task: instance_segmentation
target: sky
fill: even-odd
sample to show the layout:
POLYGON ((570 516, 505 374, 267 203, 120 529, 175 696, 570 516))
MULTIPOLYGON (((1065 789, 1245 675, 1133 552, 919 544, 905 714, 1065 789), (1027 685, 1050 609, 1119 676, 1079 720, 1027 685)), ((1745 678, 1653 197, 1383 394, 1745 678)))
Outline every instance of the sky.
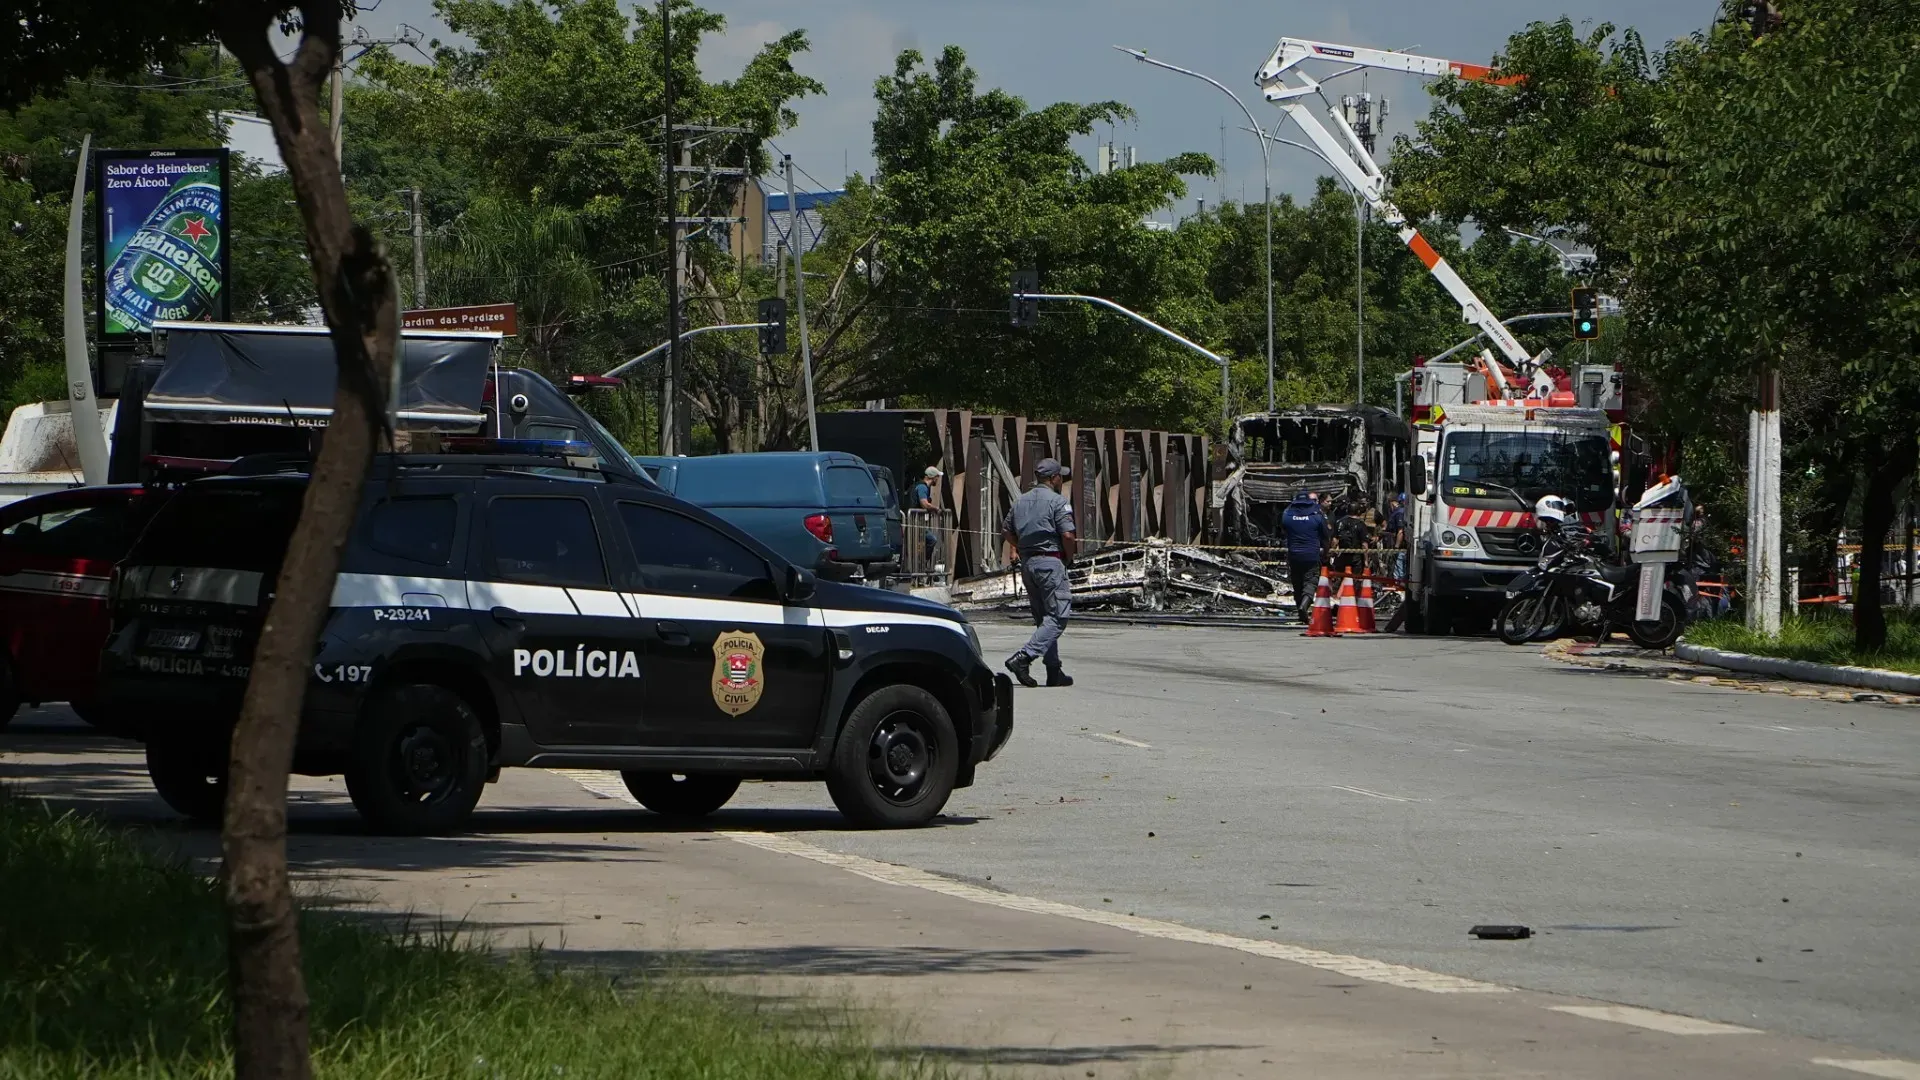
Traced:
MULTIPOLYGON (((1569 16, 1578 24, 1604 22, 1638 29, 1653 48, 1706 26, 1718 9, 1718 0, 1375 0, 1374 4, 1251 0, 707 0, 704 5, 727 16, 727 32, 704 45, 700 64, 707 79, 732 78, 761 45, 795 28, 807 30, 813 48, 795 66, 825 84, 827 95, 798 102, 799 126, 775 140, 805 174, 824 186, 836 186, 849 171, 870 175, 874 80, 891 72, 898 51, 913 47, 931 59, 950 43, 964 48, 983 88, 1000 87, 1037 107, 1059 101, 1121 100, 1137 110, 1137 119, 1080 141, 1090 162, 1098 142, 1136 146, 1142 161, 1194 150, 1211 155, 1225 166, 1219 179, 1194 178, 1183 215, 1197 198, 1260 201, 1262 174, 1258 138, 1244 130, 1245 116, 1222 92, 1195 79, 1150 67, 1112 50, 1114 45, 1142 48, 1158 59, 1206 73, 1234 90, 1264 125, 1283 115, 1262 98, 1252 78, 1282 36, 1409 51, 1484 64, 1512 33, 1533 20, 1569 16)), ((1418 77, 1374 72, 1363 87, 1359 74, 1329 84, 1338 94, 1367 89, 1392 101, 1381 156, 1395 133, 1409 132, 1431 105, 1418 77)), ((389 36, 403 22, 443 40, 454 40, 427 0, 380 0, 356 20, 376 36, 389 36)), ((1276 145, 1271 169, 1274 192, 1305 195, 1326 168, 1303 151, 1276 145)))

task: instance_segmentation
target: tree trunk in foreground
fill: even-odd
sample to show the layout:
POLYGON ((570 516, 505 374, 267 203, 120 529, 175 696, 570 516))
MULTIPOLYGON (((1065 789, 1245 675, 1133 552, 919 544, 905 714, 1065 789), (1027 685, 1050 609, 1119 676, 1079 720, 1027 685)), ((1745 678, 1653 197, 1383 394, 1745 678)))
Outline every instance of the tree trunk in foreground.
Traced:
POLYGON ((1869 467, 1863 501, 1858 583, 1854 595, 1854 650, 1863 652, 1884 649, 1887 639, 1887 629, 1881 589, 1886 541, 1896 515, 1895 492, 1915 471, 1920 449, 1912 430, 1895 431, 1892 443, 1869 467))
POLYGON ((263 626, 230 752, 230 784, 223 831, 224 877, 228 914, 235 1071, 239 1080, 310 1077, 308 1000, 300 962, 297 913, 288 875, 285 846, 287 781, 314 647, 329 607, 342 547, 352 523, 370 460, 385 425, 385 397, 398 337, 396 282, 384 250, 367 228, 354 226, 328 129, 319 112, 320 89, 340 51, 341 0, 302 0, 297 6, 303 33, 292 61, 280 61, 269 36, 284 5, 276 0, 220 0, 220 40, 241 62, 273 130, 302 214, 317 290, 337 353, 338 385, 335 404, 263 626))

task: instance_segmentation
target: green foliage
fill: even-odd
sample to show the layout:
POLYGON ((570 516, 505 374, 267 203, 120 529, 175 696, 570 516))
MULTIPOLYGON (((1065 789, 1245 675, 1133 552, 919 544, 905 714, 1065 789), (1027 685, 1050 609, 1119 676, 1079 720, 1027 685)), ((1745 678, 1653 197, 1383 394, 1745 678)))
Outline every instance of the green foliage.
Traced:
MULTIPOLYGON (((311 1000, 315 1067, 321 1077, 789 1077, 816 1080, 946 1075, 937 1064, 886 1062, 867 1033, 819 1006, 780 1007, 735 997, 660 973, 566 972, 536 956, 495 957, 446 933, 383 929, 361 919, 310 908, 301 917, 302 956, 311 1000)), ((10 898, 0 909, 0 1077, 211 1078, 231 1075, 225 917, 218 885, 183 865, 155 858, 137 837, 0 792, 0 886, 10 898)))
POLYGON ((1036 110, 1001 90, 979 92, 961 49, 949 46, 929 71, 916 51, 901 53, 893 74, 876 85, 875 151, 880 178, 875 186, 874 213, 881 223, 875 250, 885 275, 875 285, 893 362, 885 390, 957 404, 1130 424, 1204 425, 1218 411, 1217 369, 1209 360, 1148 335, 1124 319, 1085 306, 1044 303, 1040 327, 1018 335, 1008 328, 1008 280, 1016 268, 1035 266, 1045 291, 1101 295, 1199 339, 1214 336, 1212 304, 1194 286, 1205 277, 1208 248, 1203 238, 1142 229, 1140 219, 1184 193, 1183 175, 1212 175, 1212 161, 1197 153, 1095 176, 1070 143, 1100 123, 1128 118, 1131 111, 1117 102, 1054 105, 1036 110))

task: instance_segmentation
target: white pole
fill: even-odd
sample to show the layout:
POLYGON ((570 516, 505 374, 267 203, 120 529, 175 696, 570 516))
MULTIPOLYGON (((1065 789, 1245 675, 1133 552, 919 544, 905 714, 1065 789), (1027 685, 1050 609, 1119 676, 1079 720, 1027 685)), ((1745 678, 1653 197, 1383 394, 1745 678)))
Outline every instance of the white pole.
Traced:
POLYGON ((793 165, 790 155, 783 155, 789 214, 788 245, 792 252, 794 265, 794 292, 801 345, 810 449, 817 453, 819 448, 809 333, 805 303, 805 286, 802 268, 802 243, 799 234, 800 218, 793 176, 793 165))
POLYGON ((1781 592, 1780 499, 1781 436, 1777 372, 1767 371, 1760 376, 1760 407, 1750 414, 1748 466, 1748 606, 1746 620, 1748 628, 1771 636, 1780 633, 1783 599, 1781 592))
POLYGON ((337 56, 331 77, 330 94, 330 128, 331 140, 336 161, 344 177, 343 140, 344 79, 342 60, 337 56))
POLYGON ((70 211, 64 285, 64 335, 66 370, 73 430, 85 485, 93 486, 107 483, 109 453, 93 391, 93 377, 86 338, 82 288, 83 211, 91 135, 86 135, 79 152, 70 211))

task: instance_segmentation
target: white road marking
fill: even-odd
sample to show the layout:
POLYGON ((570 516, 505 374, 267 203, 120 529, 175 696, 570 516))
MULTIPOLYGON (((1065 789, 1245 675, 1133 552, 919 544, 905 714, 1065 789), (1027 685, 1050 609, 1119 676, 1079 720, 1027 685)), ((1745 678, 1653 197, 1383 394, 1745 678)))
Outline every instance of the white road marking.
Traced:
POLYGON ((1118 744, 1141 749, 1152 749, 1151 744, 1118 735, 1096 732, 1089 732, 1092 737, 1118 744))
POLYGON ((1343 785, 1331 785, 1334 789, 1373 798, 1404 803, 1420 802, 1425 800, 1392 795, 1362 788, 1343 785))
POLYGON ((725 832, 717 834, 760 849, 797 856, 839 868, 878 882, 929 891, 964 900, 1022 912, 1057 916, 1119 929, 1154 938, 1223 947, 1258 956, 1292 962, 1357 979, 1437 993, 1506 993, 1512 988, 1369 959, 1191 928, 1183 925, 1114 912, 1098 911, 1058 902, 1000 892, 945 878, 925 871, 834 852, 786 836, 751 832, 725 832))
MULTIPOLYGON (((787 836, 755 832, 717 832, 718 836, 768 851, 801 857, 890 885, 921 889, 963 900, 1018 911, 1063 917, 1129 931, 1148 937, 1228 948, 1249 954, 1296 963, 1361 980, 1436 993, 1508 993, 1512 988, 1385 962, 1191 928, 1179 924, 1087 908, 982 888, 916 869, 830 851, 787 836)), ((638 806, 616 772, 563 769, 552 771, 571 779, 593 794, 638 806)))
POLYGON ((1813 1064, 1833 1067, 1890 1080, 1920 1080, 1920 1064, 1896 1059, 1860 1060, 1825 1058, 1812 1059, 1813 1064))
POLYGON ((1627 1024, 1676 1035, 1706 1035, 1759 1034, 1756 1029, 1710 1021, 1647 1009, 1621 1005, 1601 1005, 1597 1006, 1549 1006, 1550 1010, 1592 1019, 1627 1024))

